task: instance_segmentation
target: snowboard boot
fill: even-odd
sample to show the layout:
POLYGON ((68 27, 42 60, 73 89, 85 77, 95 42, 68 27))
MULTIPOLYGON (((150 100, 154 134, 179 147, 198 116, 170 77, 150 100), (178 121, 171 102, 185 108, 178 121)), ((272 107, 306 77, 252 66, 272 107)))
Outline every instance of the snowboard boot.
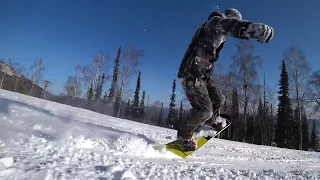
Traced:
POLYGON ((180 145, 181 145, 185 152, 186 151, 192 151, 196 150, 197 146, 197 145, 193 140, 192 138, 188 138, 178 137, 178 141, 180 145))
POLYGON ((220 131, 229 124, 231 123, 230 118, 228 115, 224 114, 218 114, 215 119, 212 118, 203 123, 197 127, 193 136, 196 137, 200 137, 202 136, 207 137, 211 137, 216 133, 220 131))
POLYGON ((230 123, 230 119, 228 115, 222 114, 218 114, 220 115, 216 116, 216 119, 209 121, 207 121, 206 120, 205 125, 209 125, 210 126, 217 131, 220 131, 226 126, 230 123))

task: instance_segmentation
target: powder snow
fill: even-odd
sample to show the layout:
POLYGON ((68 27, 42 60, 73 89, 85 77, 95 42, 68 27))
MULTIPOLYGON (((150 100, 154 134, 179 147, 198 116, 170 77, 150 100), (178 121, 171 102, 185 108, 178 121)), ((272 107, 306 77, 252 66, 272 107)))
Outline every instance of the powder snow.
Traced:
POLYGON ((83 180, 96 179, 116 179, 127 180, 148 179, 152 180, 163 179, 179 179, 183 180, 196 179, 320 179, 320 153, 285 149, 274 147, 262 146, 219 139, 213 139, 186 159, 182 159, 165 150, 161 144, 174 140, 176 134, 175 130, 158 127, 109 116, 82 109, 40 99, 0 89, 0 180, 27 179, 38 180, 71 179, 83 180))

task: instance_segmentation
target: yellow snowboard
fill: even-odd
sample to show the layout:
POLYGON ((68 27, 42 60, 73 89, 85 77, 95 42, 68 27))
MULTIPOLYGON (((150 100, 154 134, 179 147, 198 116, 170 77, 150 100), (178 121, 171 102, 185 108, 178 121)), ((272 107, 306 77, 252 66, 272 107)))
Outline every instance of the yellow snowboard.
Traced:
MULTIPOLYGON (((170 142, 165 145, 166 146, 166 150, 171 152, 183 158, 185 158, 193 153, 195 151, 183 151, 183 149, 179 144, 177 141, 177 140, 170 142)), ((196 150, 198 149, 208 142, 208 140, 206 138, 202 137, 200 139, 196 139, 197 144, 197 148, 196 150)))
POLYGON ((197 149, 194 151, 183 151, 183 149, 179 143, 178 144, 178 140, 175 140, 170 142, 166 144, 165 143, 166 150, 171 152, 183 158, 185 158, 190 155, 197 150, 207 143, 209 140, 215 137, 226 129, 231 125, 231 120, 230 116, 223 114, 220 115, 220 116, 229 120, 229 122, 224 128, 217 132, 214 136, 210 137, 200 137, 194 140, 197 144, 197 149))

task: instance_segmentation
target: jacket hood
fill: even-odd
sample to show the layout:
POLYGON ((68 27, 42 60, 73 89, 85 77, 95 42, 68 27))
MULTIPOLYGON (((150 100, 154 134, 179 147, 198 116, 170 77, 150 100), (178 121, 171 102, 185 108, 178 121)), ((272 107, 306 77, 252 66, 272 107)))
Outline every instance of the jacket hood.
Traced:
POLYGON ((217 12, 215 11, 210 14, 208 18, 208 20, 212 18, 213 17, 219 17, 226 18, 235 19, 242 20, 242 16, 240 12, 236 9, 233 8, 230 8, 226 9, 227 10, 221 12, 217 12))

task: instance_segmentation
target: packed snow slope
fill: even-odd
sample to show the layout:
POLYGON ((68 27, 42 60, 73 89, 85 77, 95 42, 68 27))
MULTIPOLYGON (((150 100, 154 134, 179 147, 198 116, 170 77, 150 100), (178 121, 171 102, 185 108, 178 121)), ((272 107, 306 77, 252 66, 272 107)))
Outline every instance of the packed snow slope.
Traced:
POLYGON ((291 150, 249 144, 218 139, 213 139, 202 148, 186 159, 182 159, 162 149, 158 150, 153 149, 152 145, 169 142, 175 138, 176 131, 116 118, 82 109, 43 100, 3 90, 0 90, 0 180, 38 180, 71 179, 83 180, 96 179, 124 179, 128 180, 143 179, 179 179, 183 180, 194 179, 320 179, 320 153, 291 150))

